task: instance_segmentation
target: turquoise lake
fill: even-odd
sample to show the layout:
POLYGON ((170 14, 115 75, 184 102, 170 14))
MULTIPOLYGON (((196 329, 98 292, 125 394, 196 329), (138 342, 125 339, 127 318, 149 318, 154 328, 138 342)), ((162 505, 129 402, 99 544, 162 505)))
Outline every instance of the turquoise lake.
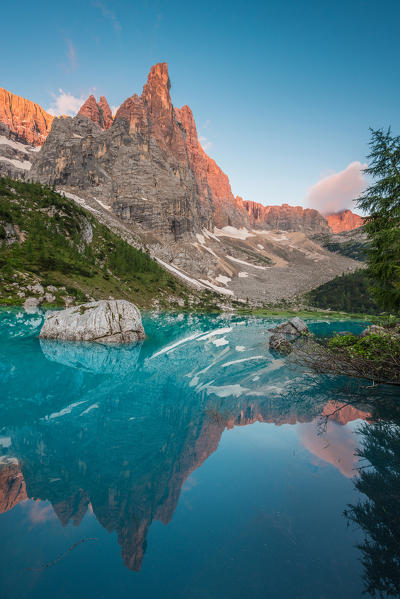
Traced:
MULTIPOLYGON (((233 316, 146 314, 143 320, 147 338, 141 345, 121 348, 38 340, 43 316, 5 308, 0 315, 0 598, 55 599, 134 598, 138 599, 357 598, 377 591, 399 593, 400 517, 400 419, 398 390, 351 379, 313 374, 268 351, 268 329, 279 320, 233 316)), ((342 330, 360 332, 365 322, 309 322, 310 331, 327 336, 342 330)))

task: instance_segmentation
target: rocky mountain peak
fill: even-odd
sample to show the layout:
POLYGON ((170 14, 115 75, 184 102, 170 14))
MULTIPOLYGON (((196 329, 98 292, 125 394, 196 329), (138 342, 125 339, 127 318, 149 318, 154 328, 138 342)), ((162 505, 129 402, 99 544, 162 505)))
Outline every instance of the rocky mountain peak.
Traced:
POLYGON ((135 133, 140 133, 144 136, 148 129, 148 120, 143 99, 136 94, 126 99, 120 106, 115 115, 115 122, 121 119, 123 119, 129 123, 129 130, 130 134, 135 133))
POLYGON ((193 114, 189 106, 186 105, 181 108, 174 108, 175 116, 179 123, 184 127, 186 134, 186 139, 187 143, 194 144, 199 143, 198 140, 197 130, 193 114))
MULTIPOLYGON (((208 156, 200 143, 193 113, 187 104, 181 108, 173 108, 170 92, 171 85, 166 62, 152 66, 141 95, 133 94, 122 103, 113 120, 107 100, 102 96, 98 102, 92 94, 86 101, 75 118, 57 120, 39 156, 35 156, 30 175, 34 180, 83 189, 110 205, 118 217, 147 231, 170 235, 176 239, 183 234, 201 231, 204 227, 210 230, 227 226, 312 233, 330 232, 329 223, 318 211, 285 205, 281 206, 266 206, 253 202, 247 202, 233 195, 228 177, 213 159, 208 156)), ((340 226, 352 228, 348 215, 340 226)))
POLYGON ((158 119, 161 117, 171 117, 172 109, 172 103, 170 95, 170 91, 171 85, 168 73, 168 68, 166 63, 160 63, 151 67, 147 82, 143 87, 142 98, 147 108, 150 117, 154 119, 158 119))
POLYGON ((143 91, 143 95, 146 95, 153 90, 164 89, 169 93, 171 86, 168 70, 168 66, 167 63, 158 63, 151 67, 148 77, 147 82, 144 86, 143 91))
POLYGON ((185 141, 190 166, 195 175, 202 202, 205 207, 211 202, 211 208, 214 218, 214 222, 217 227, 222 227, 226 225, 241 226, 248 226, 247 216, 240 201, 234 198, 228 177, 220 168, 213 159, 208 156, 199 142, 197 130, 193 114, 189 106, 185 105, 181 108, 174 108, 175 116, 179 124, 185 129, 185 141))
POLYGON ((171 86, 166 63, 159 63, 151 67, 147 82, 144 86, 141 98, 144 104, 149 124, 150 136, 157 140, 159 146, 164 150, 170 153, 181 163, 187 163, 187 155, 184 134, 177 121, 170 95, 170 90, 171 86))
POLYGON ((100 96, 100 99, 98 105, 102 115, 103 119, 103 129, 107 129, 111 126, 113 122, 113 118, 111 110, 107 100, 104 96, 100 96))
POLYGON ((92 93, 85 102, 77 113, 88 118, 98 125, 100 127, 105 130, 112 126, 113 120, 111 110, 107 101, 105 97, 101 96, 98 104, 95 97, 92 93))

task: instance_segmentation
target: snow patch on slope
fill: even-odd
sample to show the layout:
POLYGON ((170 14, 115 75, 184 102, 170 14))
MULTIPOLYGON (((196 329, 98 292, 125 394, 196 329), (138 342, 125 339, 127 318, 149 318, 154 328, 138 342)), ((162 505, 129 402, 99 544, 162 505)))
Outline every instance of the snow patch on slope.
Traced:
POLYGON ((6 162, 10 163, 16 167, 17 168, 24 170, 30 170, 32 163, 29 161, 25 161, 27 160, 21 161, 16 159, 12 159, 0 156, 0 161, 2 162, 6 162))
POLYGON ((14 149, 27 154, 29 153, 26 145, 9 139, 4 136, 0 135, 0 145, 6 145, 14 149))
POLYGON ((262 270, 266 270, 271 267, 266 267, 258 265, 255 265, 251 263, 244 261, 229 255, 225 256, 230 260, 246 266, 249 266, 253 268, 262 270))
POLYGON ((215 228, 215 235, 218 237, 229 237, 234 239, 238 239, 245 240, 249 237, 253 237, 256 236, 245 228, 238 229, 238 228, 231 226, 226 226, 221 229, 215 228))

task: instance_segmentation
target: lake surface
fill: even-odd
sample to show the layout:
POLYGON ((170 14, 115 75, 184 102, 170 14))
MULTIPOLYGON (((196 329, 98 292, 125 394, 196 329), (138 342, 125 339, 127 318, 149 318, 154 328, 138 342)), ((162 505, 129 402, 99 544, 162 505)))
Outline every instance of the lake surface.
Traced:
MULTIPOLYGON (((38 341, 42 315, 3 309, 0 320, 0 598, 134 598, 138 599, 347 598, 361 597, 364 590, 399 591, 400 471, 400 420, 397 389, 370 388, 367 382, 313 375, 268 351, 268 328, 278 323, 270 319, 212 316, 152 314, 143 318, 147 339, 140 345, 128 348, 109 348, 96 345, 38 341)), ((363 322, 308 322, 312 332, 329 335, 342 330, 361 331, 363 322)))

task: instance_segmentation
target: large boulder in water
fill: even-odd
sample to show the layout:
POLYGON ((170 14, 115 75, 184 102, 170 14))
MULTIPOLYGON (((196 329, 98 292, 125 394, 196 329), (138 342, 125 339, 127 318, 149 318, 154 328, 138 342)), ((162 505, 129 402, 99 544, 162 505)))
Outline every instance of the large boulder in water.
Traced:
POLYGON ((279 333, 287 335, 292 335, 296 337, 303 333, 310 332, 306 324, 303 320, 298 317, 295 317, 278 325, 272 329, 268 329, 275 334, 279 333))
POLYGON ((274 334, 270 336, 269 344, 269 348, 276 352, 288 354, 293 350, 292 343, 302 335, 309 333, 309 329, 304 321, 298 317, 295 317, 278 325, 272 329, 268 329, 274 334))
POLYGON ((123 300, 100 300, 76 306, 60 311, 55 311, 46 315, 39 337, 43 339, 58 339, 66 341, 90 341, 104 344, 131 343, 145 338, 139 309, 130 302, 123 300))

